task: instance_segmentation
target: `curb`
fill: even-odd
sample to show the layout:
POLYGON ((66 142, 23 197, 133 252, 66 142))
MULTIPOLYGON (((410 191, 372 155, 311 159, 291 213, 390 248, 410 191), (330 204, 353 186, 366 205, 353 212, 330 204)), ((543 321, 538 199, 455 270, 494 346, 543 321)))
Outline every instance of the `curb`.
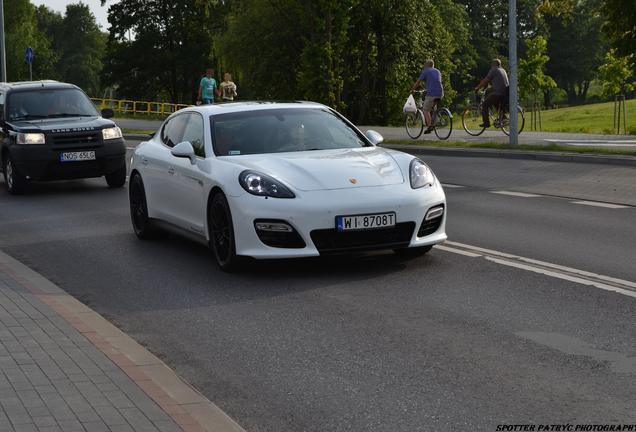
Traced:
POLYGON ((185 431, 226 432, 244 432, 246 431, 218 407, 180 377, 163 362, 100 315, 73 297, 44 277, 4 252, 0 250, 0 271, 4 272, 39 300, 48 306, 80 333, 115 364, 170 417, 185 431))
POLYGON ((387 144, 381 146, 387 148, 397 150, 417 155, 433 155, 467 157, 482 157, 516 159, 523 159, 547 161, 606 164, 628 166, 636 166, 636 157, 629 156, 585 154, 572 153, 568 152, 552 152, 513 150, 485 149, 473 148, 450 148, 434 147, 414 145, 405 145, 387 144))

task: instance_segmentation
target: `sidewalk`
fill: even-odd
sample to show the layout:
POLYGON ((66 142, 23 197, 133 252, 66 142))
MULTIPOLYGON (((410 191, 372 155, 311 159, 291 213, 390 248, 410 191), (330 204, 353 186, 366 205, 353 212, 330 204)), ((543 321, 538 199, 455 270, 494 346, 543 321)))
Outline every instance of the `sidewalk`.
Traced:
POLYGON ((0 431, 86 431, 90 432, 109 431, 117 432, 140 431, 208 431, 239 432, 244 431, 218 408, 177 376, 166 365, 96 313, 41 276, 0 251, 0 431))

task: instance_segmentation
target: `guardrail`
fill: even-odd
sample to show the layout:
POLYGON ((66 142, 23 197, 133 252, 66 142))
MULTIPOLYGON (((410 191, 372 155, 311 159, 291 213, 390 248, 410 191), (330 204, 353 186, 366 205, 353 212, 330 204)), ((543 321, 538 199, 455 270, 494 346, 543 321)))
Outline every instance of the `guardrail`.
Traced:
POLYGON ((164 115, 168 115, 181 109, 190 106, 186 104, 176 104, 161 102, 154 102, 142 101, 126 100, 102 98, 90 98, 99 109, 106 108, 110 108, 117 112, 125 114, 143 114, 164 115))

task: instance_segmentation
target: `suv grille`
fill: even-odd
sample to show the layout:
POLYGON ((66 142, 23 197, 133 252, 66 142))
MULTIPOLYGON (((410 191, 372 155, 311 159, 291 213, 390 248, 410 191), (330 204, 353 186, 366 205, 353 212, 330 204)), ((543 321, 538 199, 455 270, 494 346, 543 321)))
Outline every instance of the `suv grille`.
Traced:
POLYGON ((66 148, 80 147, 84 148, 91 147, 96 147, 100 145, 100 134, 97 132, 82 132, 84 133, 66 134, 56 134, 52 135, 53 145, 57 147, 68 147, 66 148))
POLYGON ((410 243, 415 227, 415 222, 404 222, 398 224, 394 227, 386 229, 381 229, 341 232, 334 229, 315 230, 311 232, 311 237, 314 244, 321 254, 354 251, 397 248, 406 246, 410 243))

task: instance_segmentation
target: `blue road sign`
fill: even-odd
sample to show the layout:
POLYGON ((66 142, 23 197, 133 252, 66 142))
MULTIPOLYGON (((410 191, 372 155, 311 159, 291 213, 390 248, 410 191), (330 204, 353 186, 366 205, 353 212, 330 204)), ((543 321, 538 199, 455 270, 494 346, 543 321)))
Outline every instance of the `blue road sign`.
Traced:
POLYGON ((28 64, 32 64, 33 62, 34 55, 33 50, 31 47, 28 47, 25 52, 25 62, 28 64))

